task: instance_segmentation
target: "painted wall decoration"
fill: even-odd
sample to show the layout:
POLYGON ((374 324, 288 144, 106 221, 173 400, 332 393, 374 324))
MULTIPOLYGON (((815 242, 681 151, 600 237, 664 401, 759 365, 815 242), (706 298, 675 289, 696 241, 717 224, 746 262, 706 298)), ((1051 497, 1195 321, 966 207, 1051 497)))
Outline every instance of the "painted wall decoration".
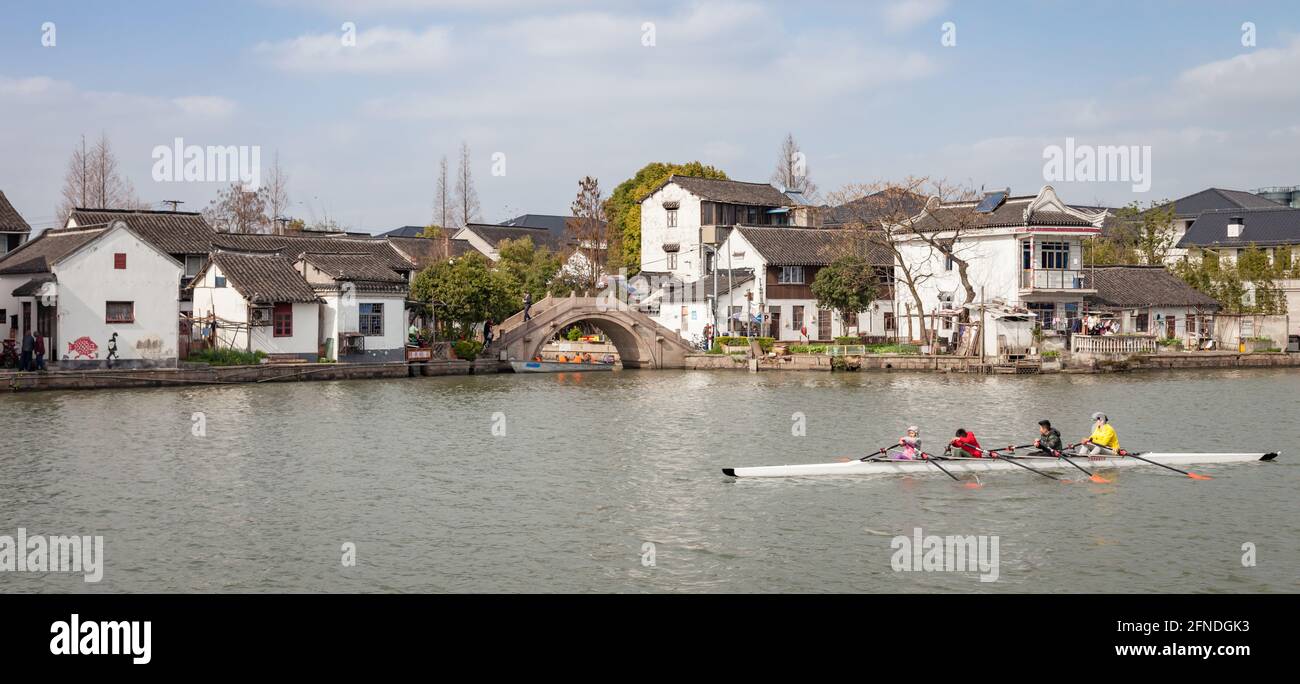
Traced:
POLYGON ((108 349, 108 353, 106 357, 107 366, 112 369, 114 359, 120 359, 117 352, 117 341, 118 333, 112 333, 107 345, 108 349))
MULTIPOLYGON (((75 353, 77 359, 85 358, 90 359, 98 359, 98 345, 87 336, 83 336, 68 344, 68 353, 75 353)), ((68 354, 64 354, 64 359, 68 360, 68 354)))

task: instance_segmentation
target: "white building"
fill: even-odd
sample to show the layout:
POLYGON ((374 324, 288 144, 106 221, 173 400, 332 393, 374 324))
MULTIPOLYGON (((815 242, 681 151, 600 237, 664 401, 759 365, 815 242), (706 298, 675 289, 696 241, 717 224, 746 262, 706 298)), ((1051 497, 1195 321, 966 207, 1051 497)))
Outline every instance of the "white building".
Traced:
POLYGON ((48 230, 0 259, 0 311, 7 320, 0 330, 8 338, 21 339, 29 329, 46 339, 47 360, 62 369, 113 367, 138 368, 175 366, 179 352, 179 288, 185 266, 137 234, 125 221, 117 220, 106 226, 48 230))
POLYGON ((332 254, 306 253, 297 260, 295 267, 321 299, 320 340, 326 347, 327 356, 333 360, 349 362, 399 362, 405 360, 405 346, 407 338, 405 306, 408 289, 406 279, 366 254, 332 254))
POLYGON ((219 250, 212 253, 207 263, 191 283, 194 316, 204 335, 218 349, 231 349, 315 361, 320 357, 321 299, 290 260, 275 253, 244 253, 219 250))
MULTIPOLYGON (((959 328, 958 315, 968 299, 956 263, 923 238, 950 244, 953 255, 968 263, 967 278, 975 294, 972 304, 997 303, 1001 307, 1030 310, 1047 333, 1066 331, 1081 312, 1085 296, 1096 292, 1086 284, 1082 240, 1100 233, 1106 213, 1085 211, 1065 204, 1050 186, 1044 186, 1037 195, 1012 197, 1005 192, 987 193, 983 199, 969 202, 941 203, 933 197, 924 210, 905 225, 891 228, 900 246, 901 260, 897 273, 896 308, 901 335, 918 341, 927 327, 941 339, 955 343, 959 328), (919 306, 911 294, 905 271, 910 272, 920 298, 919 306)), ((999 335, 996 325, 990 325, 985 347, 999 335)))
MULTIPOLYGON (((814 221, 813 207, 806 205, 798 192, 783 192, 768 184, 672 175, 641 200, 641 272, 666 275, 684 282, 696 281, 714 270, 712 247, 722 243, 731 229, 737 226, 779 227, 784 226, 812 226, 814 221)), ((729 265, 724 255, 715 267, 722 269, 743 267, 738 264, 729 265)))

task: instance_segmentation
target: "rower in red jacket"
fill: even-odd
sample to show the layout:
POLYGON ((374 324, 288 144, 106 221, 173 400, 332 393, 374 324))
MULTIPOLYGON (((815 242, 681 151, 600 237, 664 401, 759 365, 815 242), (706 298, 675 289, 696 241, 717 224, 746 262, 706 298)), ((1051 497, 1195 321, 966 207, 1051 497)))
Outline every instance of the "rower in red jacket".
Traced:
POLYGON ((964 429, 958 429, 956 432, 956 438, 950 442, 950 446, 960 448, 970 457, 979 458, 983 457, 984 452, 974 434, 964 429))

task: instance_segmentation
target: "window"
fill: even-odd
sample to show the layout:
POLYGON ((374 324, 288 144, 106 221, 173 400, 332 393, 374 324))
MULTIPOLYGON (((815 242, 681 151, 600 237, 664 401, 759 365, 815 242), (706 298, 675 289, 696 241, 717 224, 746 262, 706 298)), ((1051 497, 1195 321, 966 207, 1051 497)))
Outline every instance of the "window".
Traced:
POLYGON ((1022 241, 1022 270, 1028 270, 1032 268, 1032 244, 1030 240, 1022 241))
POLYGON ((106 314, 105 319, 106 323, 134 323, 134 302, 111 301, 106 303, 106 314))
POLYGON ((215 276, 214 279, 215 284, 214 287, 217 288, 226 288, 226 278, 223 276, 215 276))
POLYGON ((778 276, 778 284, 804 284, 804 268, 801 266, 782 266, 778 276))
POLYGON ((885 312, 883 316, 884 320, 884 330, 891 332, 896 330, 896 318, 894 312, 885 312))
POLYGON ((383 303, 364 303, 359 305, 359 332, 364 336, 383 336, 383 303))
POLYGON ((714 273, 715 265, 714 263, 715 259, 715 253, 712 251, 706 251, 705 256, 705 273, 711 274, 714 273))
POLYGON ((954 269, 954 262, 952 256, 945 256, 944 270, 949 272, 954 269))
POLYGON ((666 256, 668 270, 677 270, 677 253, 673 252, 669 252, 666 256))
POLYGON ((126 270, 127 258, 126 253, 114 253, 114 270, 126 270))
POLYGON ((668 209, 667 212, 667 227, 672 228, 677 226, 677 209, 668 209))
POLYGON ((1135 315, 1135 328, 1136 332, 1144 333, 1148 331, 1149 323, 1149 315, 1145 313, 1135 315))
POLYGON ((804 306, 800 305, 794 305, 792 308, 792 319, 791 326, 793 330, 800 330, 804 324, 804 306))
POLYGON ((1040 267, 1046 269, 1065 270, 1068 266, 1070 248, 1069 243, 1061 242, 1045 242, 1041 244, 1040 259, 1040 267))
POLYGON ((196 276, 204 263, 206 257, 195 255, 187 255, 185 258, 185 278, 192 278, 196 276))
POLYGON ((273 337, 292 337, 293 333, 293 305, 290 303, 279 303, 274 306, 272 319, 273 321, 273 337))

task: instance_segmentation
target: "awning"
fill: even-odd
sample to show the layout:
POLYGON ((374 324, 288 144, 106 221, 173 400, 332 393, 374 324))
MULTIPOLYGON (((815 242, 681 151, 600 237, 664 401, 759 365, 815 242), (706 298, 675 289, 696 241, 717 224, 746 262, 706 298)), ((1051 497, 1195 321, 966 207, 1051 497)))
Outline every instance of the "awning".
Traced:
POLYGON ((678 209, 680 205, 680 201, 666 201, 662 203, 664 208, 670 210, 674 210, 678 209))
POLYGON ((666 243, 662 245, 665 252, 678 252, 680 248, 679 243, 666 243))
POLYGON ((12 295, 16 297, 33 297, 38 296, 43 297, 54 298, 57 292, 56 285, 56 278, 51 274, 44 274, 29 281, 12 291, 12 295))

